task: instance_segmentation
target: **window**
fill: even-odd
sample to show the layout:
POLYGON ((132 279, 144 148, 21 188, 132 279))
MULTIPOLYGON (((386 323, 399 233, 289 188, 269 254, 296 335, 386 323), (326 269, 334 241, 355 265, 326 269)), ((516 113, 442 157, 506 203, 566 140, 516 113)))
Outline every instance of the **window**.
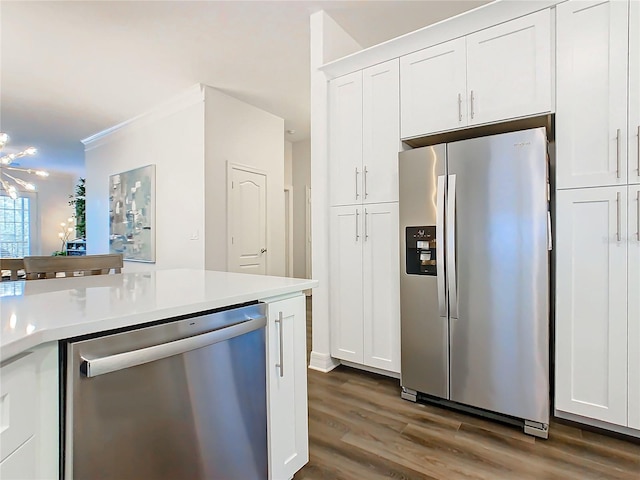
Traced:
POLYGON ((0 196, 0 252, 2 257, 23 257, 29 255, 31 250, 31 227, 30 223, 31 203, 31 199, 25 196, 20 197, 14 200, 7 196, 0 196))

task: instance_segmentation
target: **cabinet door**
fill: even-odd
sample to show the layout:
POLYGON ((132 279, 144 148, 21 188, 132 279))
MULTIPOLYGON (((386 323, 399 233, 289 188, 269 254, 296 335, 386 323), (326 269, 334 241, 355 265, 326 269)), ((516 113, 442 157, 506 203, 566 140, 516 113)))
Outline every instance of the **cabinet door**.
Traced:
POLYGON ((461 127, 467 124, 465 39, 463 37, 401 57, 400 62, 401 104, 401 135, 403 139, 461 127))
POLYGON ((556 128, 557 188, 565 188, 625 184, 627 179, 627 151, 626 147, 627 127, 627 65, 628 43, 628 1, 596 2, 572 1, 557 5, 557 73, 556 128))
POLYGON ((330 208, 330 255, 331 341, 331 355, 336 358, 363 364, 363 313, 362 309, 363 277, 362 245, 363 241, 362 222, 362 207, 347 206, 330 208))
POLYGON ((552 65, 551 42, 550 11, 545 10, 477 32, 466 37, 467 55, 467 83, 469 106, 469 124, 472 125, 543 113, 551 111, 552 86, 551 69, 552 65))
POLYGON ((36 478, 44 478, 37 475, 36 470, 37 464, 37 443, 36 439, 32 437, 27 442, 23 444, 0 464, 0 478, 7 480, 32 480, 36 478))
POLYGON ((640 183, 640 2, 636 1, 630 2, 629 33, 630 37, 629 42, 629 128, 628 138, 629 140, 628 161, 628 167, 629 183, 636 184, 640 183))
POLYGON ((304 295, 300 294, 296 297, 271 303, 268 307, 268 348, 267 352, 268 411, 269 479, 274 480, 290 479, 308 460, 307 380, 306 373, 306 308, 304 295))
POLYGON ((627 250, 626 231, 627 187, 606 187, 557 191, 556 248, 557 267, 556 274, 556 409, 619 425, 627 426, 627 250))
POLYGON ((363 205, 364 213, 363 269, 364 357, 364 364, 370 366, 393 372, 400 372, 400 337, 399 260, 399 223, 397 203, 363 205))
POLYGON ((329 85, 329 151, 330 205, 343 205, 361 202, 362 182, 362 72, 360 71, 332 80, 329 85))
POLYGON ((629 188, 628 257, 628 289, 629 305, 628 310, 629 384, 629 404, 628 408, 629 416, 628 423, 631 428, 640 429, 640 186, 636 185, 629 188))
POLYGON ((399 73, 398 58, 391 61, 363 70, 363 202, 368 203, 398 201, 398 153, 401 149, 399 128, 400 123, 399 96, 399 73))

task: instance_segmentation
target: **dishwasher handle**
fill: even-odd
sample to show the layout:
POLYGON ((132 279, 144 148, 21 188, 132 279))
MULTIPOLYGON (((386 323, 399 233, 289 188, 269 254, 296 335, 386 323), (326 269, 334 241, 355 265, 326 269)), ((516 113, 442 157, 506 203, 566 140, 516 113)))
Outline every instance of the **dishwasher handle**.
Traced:
POLYGON ((261 328, 265 328, 267 321, 266 316, 257 316, 247 321, 206 333, 140 349, 99 358, 88 359, 81 356, 80 372, 85 376, 90 378, 166 358, 228 340, 261 328))

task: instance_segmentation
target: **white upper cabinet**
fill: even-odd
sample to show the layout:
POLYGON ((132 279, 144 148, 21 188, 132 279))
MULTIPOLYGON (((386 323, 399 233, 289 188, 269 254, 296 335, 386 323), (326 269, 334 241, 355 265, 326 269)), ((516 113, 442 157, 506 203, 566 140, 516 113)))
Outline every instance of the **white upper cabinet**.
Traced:
POLYGON ((629 141, 628 160, 628 173, 629 183, 636 184, 640 183, 640 2, 633 0, 630 4, 629 32, 630 36, 629 43, 629 119, 628 137, 629 141))
POLYGON ((399 137, 399 83, 398 58, 333 80, 329 83, 329 152, 330 206, 398 201, 398 153, 401 148, 399 137))
POLYGON ((463 37, 425 49, 400 58, 401 89, 402 137, 407 138, 419 136, 427 133, 453 129, 467 125, 466 76, 465 38, 463 37))
POLYGON ((450 41, 401 57, 401 136, 406 139, 463 127, 495 122, 547 113, 553 110, 552 97, 551 12, 547 9, 450 41))
POLYGON ((563 220, 556 223, 556 383, 555 406, 558 410, 627 427, 628 377, 627 328, 627 187, 604 187, 600 188, 561 190, 557 192, 557 216, 563 220))
POLYGON ((329 175, 330 201, 331 205, 341 205, 361 202, 362 182, 362 140, 363 136, 362 123, 362 72, 356 72, 331 81, 329 86, 330 110, 329 137, 329 147, 330 169, 329 175))
POLYGON ((557 5, 557 76, 556 125, 557 188, 566 188, 623 184, 627 183, 627 131, 628 15, 629 3, 625 1, 597 2, 575 1, 557 5))
POLYGON ((398 59, 365 69, 362 73, 363 89, 363 113, 362 194, 363 203, 389 202, 398 200, 398 154, 401 148, 400 140, 399 123, 400 108, 399 103, 399 76, 398 59))
POLYGON ((628 383, 629 389, 629 410, 628 427, 640 430, 640 185, 629 186, 628 223, 628 316, 629 379, 628 383))
POLYGON ((552 71, 550 10, 546 9, 478 32, 466 37, 467 65, 467 83, 469 107, 469 124, 474 125, 550 112, 552 108, 552 71))

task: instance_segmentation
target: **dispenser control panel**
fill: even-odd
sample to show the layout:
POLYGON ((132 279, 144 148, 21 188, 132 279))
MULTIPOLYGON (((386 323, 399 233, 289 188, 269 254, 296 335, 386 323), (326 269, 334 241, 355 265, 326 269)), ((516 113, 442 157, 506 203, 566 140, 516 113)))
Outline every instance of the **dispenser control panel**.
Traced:
POLYGON ((406 227, 406 274, 437 276, 436 247, 436 227, 432 225, 426 226, 406 227))

